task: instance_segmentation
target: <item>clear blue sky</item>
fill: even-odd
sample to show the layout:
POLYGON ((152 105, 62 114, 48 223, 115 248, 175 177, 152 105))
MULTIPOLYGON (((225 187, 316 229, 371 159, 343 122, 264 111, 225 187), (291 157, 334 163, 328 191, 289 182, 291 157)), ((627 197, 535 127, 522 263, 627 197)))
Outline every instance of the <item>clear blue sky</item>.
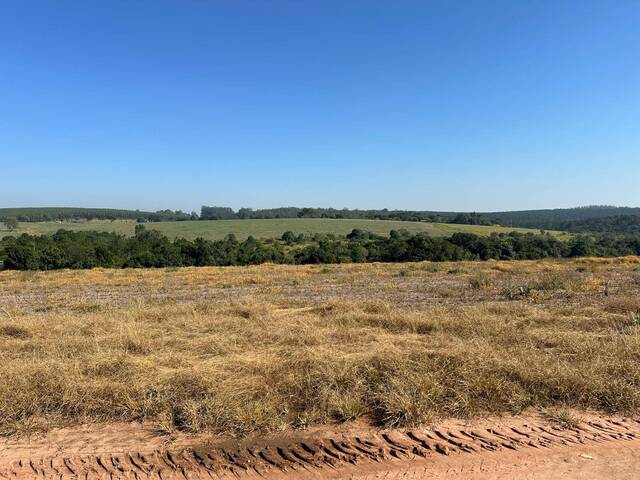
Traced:
POLYGON ((301 206, 483 211, 602 204, 640 206, 640 2, 636 0, 517 1, 299 0, 0 0, 0 206, 98 206, 149 209, 198 209, 201 204, 256 207, 301 206))

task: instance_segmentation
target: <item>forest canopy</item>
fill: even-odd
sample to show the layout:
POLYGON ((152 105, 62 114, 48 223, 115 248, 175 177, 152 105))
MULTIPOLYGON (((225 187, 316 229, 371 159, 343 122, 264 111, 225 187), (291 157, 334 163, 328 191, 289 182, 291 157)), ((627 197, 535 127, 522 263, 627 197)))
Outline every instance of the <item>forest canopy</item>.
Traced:
POLYGON ((305 264, 383 262, 540 259, 585 256, 615 256, 640 255, 640 235, 576 235, 567 240, 561 240, 549 234, 523 234, 515 232, 484 237, 468 233, 457 233, 447 238, 431 237, 424 234, 410 234, 405 231, 391 231, 389 237, 376 235, 357 229, 345 237, 318 234, 312 237, 287 231, 280 239, 260 240, 252 237, 240 242, 232 234, 223 240, 171 240, 157 231, 146 229, 140 224, 132 238, 109 232, 75 232, 60 230, 53 235, 22 235, 18 237, 5 237, 0 243, 0 250, 5 268, 23 270, 81 269, 98 267, 117 268, 248 265, 266 263, 305 264))

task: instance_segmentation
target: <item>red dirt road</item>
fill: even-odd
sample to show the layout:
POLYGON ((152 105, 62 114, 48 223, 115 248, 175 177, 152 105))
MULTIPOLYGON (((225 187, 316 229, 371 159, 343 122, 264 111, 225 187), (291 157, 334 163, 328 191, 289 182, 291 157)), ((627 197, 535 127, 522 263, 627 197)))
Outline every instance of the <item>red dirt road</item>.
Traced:
POLYGON ((434 427, 411 430, 380 431, 359 426, 335 431, 323 430, 256 441, 216 443, 210 439, 181 437, 166 445, 147 431, 143 436, 126 426, 60 430, 40 439, 3 441, 0 445, 0 478, 12 479, 51 478, 62 480, 75 478, 96 479, 216 479, 220 478, 327 479, 473 479, 484 480, 507 479, 640 479, 640 420, 590 416, 573 428, 564 428, 535 417, 517 417, 477 421, 469 423, 450 421, 434 427))
POLYGON ((640 476, 640 440, 614 441, 588 447, 565 446, 541 450, 527 450, 493 453, 487 452, 477 455, 468 455, 433 459, 433 461, 407 462, 372 468, 348 468, 339 473, 326 475, 320 478, 360 480, 388 479, 419 480, 426 479, 441 480, 551 480, 555 479, 572 480, 600 479, 623 480, 637 480, 640 476))

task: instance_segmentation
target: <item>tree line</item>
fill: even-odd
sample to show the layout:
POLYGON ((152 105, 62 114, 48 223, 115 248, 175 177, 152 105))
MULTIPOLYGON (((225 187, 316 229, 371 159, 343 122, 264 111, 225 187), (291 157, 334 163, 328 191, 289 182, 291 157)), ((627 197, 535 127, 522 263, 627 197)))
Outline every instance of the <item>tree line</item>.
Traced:
POLYGON ((485 215, 476 213, 455 213, 403 210, 373 209, 368 210, 354 209, 346 209, 298 207, 284 207, 268 209, 262 209, 240 208, 237 212, 228 207, 201 206, 200 220, 263 219, 315 218, 387 220, 465 224, 476 225, 492 225, 493 221, 485 215))
POLYGON ((0 209, 0 222, 5 224, 8 230, 15 229, 15 222, 102 220, 111 220, 122 219, 135 220, 140 223, 164 221, 302 218, 361 219, 431 222, 476 225, 495 225, 578 232, 639 233, 640 229, 640 208, 601 206, 592 206, 567 209, 558 209, 481 213, 447 212, 377 209, 350 209, 285 207, 266 209, 241 208, 236 211, 230 207, 202 206, 199 214, 195 212, 186 213, 180 210, 161 210, 154 212, 135 210, 49 207, 41 208, 8 208, 0 209))
POLYGON ((258 209, 242 208, 236 211, 228 207, 216 207, 202 206, 200 216, 204 220, 237 219, 311 218, 335 218, 415 221, 477 225, 498 225, 549 230, 592 231, 615 233, 637 233, 629 225, 636 226, 640 221, 640 208, 605 206, 591 206, 563 209, 555 209, 482 213, 419 211, 378 209, 374 210, 288 207, 268 209, 258 209))
POLYGON ((237 212, 228 207, 201 206, 200 220, 258 219, 275 219, 308 218, 351 219, 368 219, 387 220, 444 222, 446 218, 437 214, 431 214, 426 212, 382 209, 376 210, 345 209, 298 207, 285 207, 266 209, 240 208, 237 212))
POLYGON ((640 235, 577 235, 568 240, 561 240, 549 234, 516 233, 496 234, 484 237, 468 233, 457 233, 447 238, 441 238, 395 230, 387 237, 356 229, 346 236, 316 234, 312 237, 287 231, 280 239, 258 239, 250 237, 240 242, 232 233, 222 240, 186 239, 171 240, 157 231, 145 229, 143 225, 138 225, 135 236, 127 237, 111 232, 75 232, 60 230, 52 235, 23 235, 16 237, 5 237, 0 243, 5 268, 23 270, 81 269, 98 267, 119 268, 252 265, 266 263, 291 264, 306 264, 380 262, 540 259, 585 256, 613 256, 640 255, 640 235))
POLYGON ((562 230, 573 232, 600 232, 617 233, 640 234, 640 215, 618 215, 614 216, 578 220, 562 223, 560 226, 562 230))
POLYGON ((0 223, 25 222, 62 221, 87 220, 115 220, 119 219, 130 220, 136 220, 140 222, 179 221, 198 219, 197 212, 187 213, 180 210, 161 210, 153 212, 134 210, 95 208, 51 207, 35 207, 31 208, 0 208, 0 223))
POLYGON ((474 213, 441 213, 424 211, 394 210, 383 209, 373 210, 294 207, 286 207, 267 209, 240 208, 237 212, 230 207, 202 206, 200 213, 194 212, 187 213, 180 210, 161 210, 154 212, 135 210, 92 208, 51 207, 17 208, 0 209, 0 222, 4 223, 9 231, 16 222, 70 221, 93 220, 135 220, 139 223, 166 221, 210 220, 314 218, 388 220, 433 222, 478 225, 490 225, 494 223, 485 215, 474 213))
MULTIPOLYGON (((640 208, 608 206, 588 206, 564 209, 552 209, 497 212, 482 214, 488 217, 494 222, 500 225, 550 230, 567 230, 571 228, 577 230, 579 225, 586 227, 580 231, 587 231, 590 222, 597 224, 596 220, 608 217, 629 216, 640 218, 640 208)), ((612 229, 607 232, 612 233, 624 233, 624 231, 612 229)), ((615 227, 615 223, 611 222, 609 227, 615 227)))

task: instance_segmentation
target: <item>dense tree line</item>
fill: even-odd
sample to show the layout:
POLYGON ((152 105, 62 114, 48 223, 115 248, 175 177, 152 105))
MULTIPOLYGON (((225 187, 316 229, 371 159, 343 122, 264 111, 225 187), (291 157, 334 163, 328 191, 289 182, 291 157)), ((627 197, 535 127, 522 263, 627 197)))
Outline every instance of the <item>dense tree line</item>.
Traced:
POLYGON ((205 206, 201 207, 200 219, 205 220, 216 220, 239 219, 238 214, 234 210, 229 207, 205 206))
POLYGON ((458 213, 453 217, 448 219, 448 223, 456 224, 479 225, 493 225, 494 223, 490 218, 481 214, 475 213, 458 213))
POLYGON ((183 239, 171 240, 154 230, 148 230, 139 225, 133 238, 105 232, 74 232, 62 230, 53 235, 6 237, 0 242, 5 268, 25 270, 48 270, 66 268, 74 269, 100 267, 115 268, 245 265, 267 263, 312 264, 322 263, 444 261, 501 259, 505 260, 555 258, 563 257, 640 255, 640 236, 578 235, 565 242, 547 234, 495 234, 485 237, 467 233, 457 233, 448 238, 431 237, 424 234, 413 235, 403 231, 392 231, 387 238, 355 229, 345 237, 318 234, 312 237, 287 231, 280 239, 259 240, 251 237, 239 242, 232 234, 223 240, 212 241, 201 239, 191 241, 183 239))
POLYGON ((227 207, 209 207, 203 206, 200 219, 263 219, 286 218, 331 218, 415 221, 477 225, 496 225, 552 230, 588 231, 616 233, 637 233, 635 229, 623 225, 632 217, 632 222, 640 222, 640 208, 604 206, 592 206, 563 209, 536 210, 480 213, 391 210, 386 209, 374 210, 287 207, 268 209, 259 209, 241 208, 237 212, 227 207), (623 215, 626 219, 614 219, 623 215))
POLYGON ((200 219, 205 220, 238 219, 271 219, 304 218, 356 219, 415 221, 463 224, 484 225, 489 225, 493 222, 486 216, 475 213, 443 213, 423 211, 395 210, 382 209, 374 210, 347 209, 296 207, 285 207, 269 209, 261 209, 241 208, 237 212, 228 207, 218 207, 202 206, 201 210, 200 219))
POLYGON ((580 220, 566 222, 560 225, 560 229, 572 232, 594 232, 617 233, 640 234, 640 214, 638 215, 621 215, 580 220))
MULTIPOLYGON (((488 217, 495 223, 505 226, 519 227, 552 230, 567 230, 572 223, 577 222, 588 222, 607 217, 612 217, 624 215, 640 216, 640 208, 621 207, 609 206, 588 206, 566 209, 555 209, 520 211, 500 212, 487 213, 483 215, 488 217)), ((618 230, 603 230, 614 234, 618 230)), ((586 231, 590 229, 586 228, 579 231, 586 231)))
POLYGON ((197 214, 183 212, 179 210, 175 211, 169 210, 161 210, 154 212, 149 212, 137 210, 107 209, 99 208, 41 207, 43 208, 6 208, 0 209, 0 223, 8 219, 14 219, 21 222, 65 221, 82 220, 114 220, 118 219, 135 220, 142 222, 173 221, 178 221, 189 220, 198 218, 197 214))

